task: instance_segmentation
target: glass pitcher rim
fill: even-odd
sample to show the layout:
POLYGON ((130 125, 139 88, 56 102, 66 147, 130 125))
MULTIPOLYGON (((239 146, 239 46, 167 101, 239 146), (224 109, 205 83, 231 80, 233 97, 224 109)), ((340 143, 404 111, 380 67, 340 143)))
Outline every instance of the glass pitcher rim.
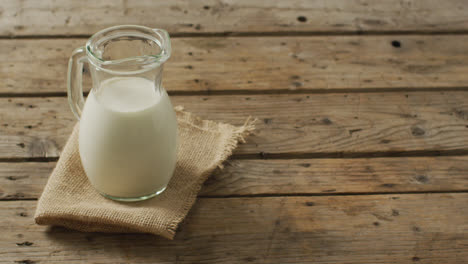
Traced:
MULTIPOLYGON (((110 71, 114 72, 114 70, 106 70, 103 66, 117 65, 121 63, 134 61, 141 65, 145 65, 148 70, 158 66, 165 62, 171 56, 171 46, 170 37, 167 31, 163 29, 151 28, 139 25, 118 25, 103 29, 93 34, 87 41, 85 47, 86 53, 89 60, 94 66, 106 71, 110 71), (155 42, 160 46, 161 50, 158 54, 135 56, 114 60, 104 60, 95 54, 92 50, 92 44, 96 42, 107 33, 119 30, 123 30, 128 29, 147 31, 156 35, 152 35, 143 33, 140 36, 155 42), (158 36, 161 39, 157 39, 158 36)), ((120 36, 125 36, 129 34, 122 33, 120 36)))

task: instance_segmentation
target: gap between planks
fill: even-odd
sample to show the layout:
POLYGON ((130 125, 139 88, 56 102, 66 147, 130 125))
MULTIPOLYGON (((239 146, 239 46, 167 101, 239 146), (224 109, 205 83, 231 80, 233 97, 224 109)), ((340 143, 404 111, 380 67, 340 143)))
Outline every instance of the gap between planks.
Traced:
MULTIPOLYGON (((387 36, 404 35, 468 35, 468 30, 438 31, 416 31, 412 30, 408 31, 388 31, 384 30, 380 31, 336 31, 330 32, 310 31, 306 32, 302 31, 274 32, 217 32, 195 33, 170 33, 171 38, 198 38, 221 37, 278 37, 283 36, 287 37, 304 36, 378 36, 382 36, 389 35, 387 36)), ((93 35, 70 34, 66 35, 56 34, 58 35, 1 35, 0 39, 52 39, 89 38, 93 35)))
MULTIPOLYGON (((375 158, 420 157, 464 156, 468 155, 468 149, 456 149, 454 150, 432 150, 404 151, 394 152, 390 151, 374 152, 356 152, 344 153, 340 152, 320 153, 271 153, 261 152, 257 154, 254 153, 250 154, 233 154, 228 160, 255 160, 259 159, 264 160, 278 160, 301 159, 341 159, 375 158)), ((56 162, 60 157, 38 157, 18 158, 0 158, 0 163, 11 163, 34 162, 56 162)))
MULTIPOLYGON (((441 191, 433 190, 431 191, 412 191, 390 192, 347 192, 325 193, 273 193, 251 194, 242 194, 220 195, 198 195, 197 198, 210 199, 248 198, 258 198, 281 197, 318 197, 353 196, 369 196, 392 195, 408 195, 412 194, 416 195, 421 194, 445 194, 464 193, 468 193, 468 190, 459 190, 441 191)), ((39 198, 0 198, 0 202, 28 201, 37 201, 39 198)))
MULTIPOLYGON (((205 96, 228 95, 268 95, 279 94, 277 95, 286 94, 284 95, 293 94, 329 94, 352 93, 365 93, 406 92, 426 92, 449 91, 468 91, 468 86, 452 87, 442 87, 418 87, 398 88, 386 87, 364 88, 339 88, 331 90, 324 88, 318 88, 295 90, 286 89, 268 90, 246 90, 242 89, 234 90, 213 90, 207 91, 203 90, 197 91, 167 91, 170 96, 205 96)), ((33 93, 0 93, 0 98, 24 98, 47 97, 67 97, 67 92, 55 92, 33 93)), ((84 92, 84 95, 87 96, 89 92, 84 92)))

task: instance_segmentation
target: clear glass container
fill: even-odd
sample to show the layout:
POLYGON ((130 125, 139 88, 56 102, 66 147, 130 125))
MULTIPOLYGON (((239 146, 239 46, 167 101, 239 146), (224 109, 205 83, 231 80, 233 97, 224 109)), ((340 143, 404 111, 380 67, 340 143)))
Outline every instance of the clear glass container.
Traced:
POLYGON ((171 45, 168 33, 160 29, 152 29, 141 26, 126 25, 107 28, 93 35, 87 42, 85 47, 76 48, 70 59, 68 73, 68 100, 73 112, 80 122, 79 141, 79 151, 84 170, 93 187, 103 195, 108 198, 120 201, 140 201, 156 196, 164 191, 175 169, 177 154, 177 119, 170 100, 162 84, 163 65, 171 56, 171 45), (82 90, 82 77, 83 63, 88 63, 93 85, 85 103, 82 90))

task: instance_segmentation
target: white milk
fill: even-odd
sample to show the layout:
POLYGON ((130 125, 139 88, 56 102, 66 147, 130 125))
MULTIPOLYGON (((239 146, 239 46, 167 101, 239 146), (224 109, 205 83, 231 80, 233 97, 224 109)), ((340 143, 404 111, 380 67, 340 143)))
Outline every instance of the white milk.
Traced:
POLYGON ((90 92, 85 104, 80 121, 79 144, 79 150, 84 169, 92 185, 102 193, 117 197, 138 197, 164 190, 172 176, 175 167, 177 150, 177 123, 174 110, 165 89, 155 89, 154 83, 146 79, 137 77, 115 77, 102 82, 98 90, 90 92))

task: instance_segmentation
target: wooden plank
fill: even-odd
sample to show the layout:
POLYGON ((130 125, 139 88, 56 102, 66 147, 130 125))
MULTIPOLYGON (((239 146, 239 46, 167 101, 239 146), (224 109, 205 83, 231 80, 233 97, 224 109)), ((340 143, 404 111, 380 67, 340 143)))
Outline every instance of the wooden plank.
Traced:
MULTIPOLYGON (((303 159, 281 160, 231 160, 225 163, 225 169, 216 171, 207 181, 199 194, 203 196, 221 196, 282 194, 286 195, 295 194, 346 193, 375 193, 457 191, 468 191, 468 155, 458 157, 407 157, 358 159, 303 159)), ((39 197, 56 162, 28 163, 5 163, 0 166, 0 199, 34 199, 39 197)))
POLYGON ((32 217, 36 201, 0 202, 0 210, 2 235, 0 239, 0 263, 51 263, 60 261, 70 263, 96 262, 101 263, 296 263, 465 263, 468 258, 468 193, 455 194, 382 195, 360 196, 240 198, 222 199, 211 198, 199 199, 173 241, 149 235, 130 234, 124 235, 115 234, 83 233, 57 228, 48 229, 34 224, 32 217))
MULTIPOLYGON (((206 119, 228 122, 237 125, 243 124, 247 116, 251 115, 259 119, 255 133, 235 151, 235 154, 259 154, 263 156, 273 154, 311 154, 322 157, 333 155, 352 155, 356 153, 373 153, 410 151, 420 153, 427 151, 465 151, 468 147, 468 104, 468 91, 453 91, 449 92, 374 93, 269 95, 177 96, 171 97, 175 105, 184 105, 186 109, 206 119)), ((0 158, 58 157, 61 149, 66 141, 76 120, 69 109, 66 98, 58 97, 31 98, 26 97, 0 98, 0 158)))
POLYGON ((200 195, 208 196, 241 195, 296 194, 345 193, 426 192, 437 191, 468 191, 468 156, 459 157, 415 157, 336 159, 303 159, 281 160, 233 160, 228 162, 224 169, 216 172, 205 184, 200 195))
POLYGON ((136 24, 164 28, 174 33, 264 32, 359 32, 392 31, 402 32, 415 31, 425 32, 440 31, 459 31, 468 29, 466 2, 462 0, 435 1, 401 1, 395 0, 376 3, 362 0, 332 0, 324 2, 308 1, 254 1, 250 0, 230 1, 186 1, 182 0, 168 1, 107 0, 101 1, 85 1, 78 3, 72 0, 60 1, 47 0, 43 1, 26 0, 20 1, 1 0, 2 14, 0 18, 0 34, 8 36, 37 35, 89 35, 101 29, 119 24, 136 24))
MULTIPOLYGON (((274 91, 313 90, 329 91, 339 89, 350 89, 377 90, 383 88, 399 89, 416 88, 465 87, 468 82, 468 49, 468 35, 408 36, 394 36, 301 37, 279 37, 181 38, 173 39, 173 56, 166 65, 164 75, 164 82, 169 91, 201 91, 205 92, 220 91, 274 91), (398 41, 400 47, 392 47, 392 41, 398 41)), ((65 92, 68 59, 73 49, 85 44, 85 39, 17 39, 13 40, 0 40, 0 60, 4 62, 0 66, 0 93, 47 93, 65 92)), ((90 82, 86 82, 86 87, 90 87, 90 82)))
POLYGON ((27 163, 3 163, 0 167, 0 197, 3 199, 26 199, 37 198, 40 196, 50 174, 55 166, 56 162, 45 162, 39 163, 29 162, 27 163))

